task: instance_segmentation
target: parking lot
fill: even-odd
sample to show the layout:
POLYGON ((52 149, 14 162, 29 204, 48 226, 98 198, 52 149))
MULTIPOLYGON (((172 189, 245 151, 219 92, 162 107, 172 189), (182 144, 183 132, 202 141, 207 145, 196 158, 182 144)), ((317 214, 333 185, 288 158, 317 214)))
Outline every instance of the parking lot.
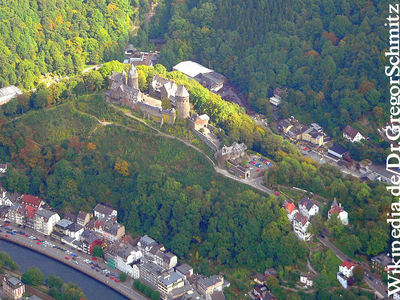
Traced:
POLYGON ((254 155, 245 167, 250 170, 250 177, 248 178, 253 179, 262 176, 268 168, 272 167, 274 165, 268 159, 258 156, 254 155))

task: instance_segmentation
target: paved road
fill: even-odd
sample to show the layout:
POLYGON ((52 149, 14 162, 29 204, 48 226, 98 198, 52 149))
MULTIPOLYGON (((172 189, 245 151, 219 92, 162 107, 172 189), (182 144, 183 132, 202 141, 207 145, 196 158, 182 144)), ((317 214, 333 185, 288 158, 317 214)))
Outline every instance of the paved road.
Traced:
MULTIPOLYGON (((365 271, 365 275, 364 280, 371 289, 375 291, 379 298, 384 298, 387 293, 387 289, 385 285, 383 283, 380 278, 375 275, 372 274, 370 268, 368 264, 364 262, 364 263, 361 264, 363 267, 365 271), (369 279, 371 276, 372 280, 369 279)), ((341 261, 347 260, 351 260, 350 258, 341 251, 326 238, 318 237, 318 240, 327 247, 331 249, 341 261)))
MULTIPOLYGON (((19 234, 12 235, 7 233, 6 230, 10 230, 14 229, 18 231, 22 229, 15 225, 11 224, 6 228, 1 228, 2 232, 0 232, 0 238, 11 241, 57 260, 88 275, 89 276, 101 282, 130 299, 137 300, 148 300, 145 296, 132 289, 132 280, 130 279, 123 283, 121 282, 115 282, 99 272, 95 271, 90 264, 84 262, 85 258, 91 260, 91 256, 80 252, 66 245, 62 245, 55 241, 49 241, 48 237, 42 235, 37 232, 27 228, 21 230, 38 238, 46 240, 62 248, 70 251, 79 255, 79 258, 72 260, 72 256, 63 251, 47 246, 37 244, 37 241, 19 234), (65 257, 69 257, 69 259, 65 259, 65 257)), ((108 269, 105 263, 103 263, 100 259, 95 262, 102 268, 108 269)), ((110 272, 115 274, 120 272, 111 268, 110 272)))

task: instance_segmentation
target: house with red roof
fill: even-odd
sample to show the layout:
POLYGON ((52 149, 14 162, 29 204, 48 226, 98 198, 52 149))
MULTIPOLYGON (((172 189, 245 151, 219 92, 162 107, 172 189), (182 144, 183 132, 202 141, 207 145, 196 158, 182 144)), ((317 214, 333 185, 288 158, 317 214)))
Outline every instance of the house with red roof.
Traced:
POLYGON ((335 198, 328 213, 328 219, 330 219, 332 215, 336 214, 337 216, 341 221, 343 225, 347 226, 349 221, 348 220, 348 214, 341 205, 341 204, 337 202, 336 198, 335 198))
POLYGON ((35 196, 24 194, 23 195, 21 200, 21 204, 24 206, 28 205, 32 207, 37 209, 41 208, 41 207, 44 203, 44 201, 40 198, 35 196))
POLYGON ((298 211, 296 208, 295 204, 292 202, 285 202, 284 205, 289 221, 292 222, 295 215, 298 211))
POLYGON ((353 276, 353 270, 356 265, 350 261, 345 260, 342 263, 339 267, 339 271, 337 274, 337 278, 343 287, 343 288, 347 288, 348 286, 349 281, 353 276))

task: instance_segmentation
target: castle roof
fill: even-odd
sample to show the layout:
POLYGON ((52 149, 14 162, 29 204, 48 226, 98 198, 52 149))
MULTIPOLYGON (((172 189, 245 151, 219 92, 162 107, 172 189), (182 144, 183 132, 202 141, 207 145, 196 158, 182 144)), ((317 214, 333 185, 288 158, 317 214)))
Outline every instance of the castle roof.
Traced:
POLYGON ((184 98, 189 97, 189 94, 184 85, 180 84, 178 87, 176 94, 176 97, 180 97, 184 98))

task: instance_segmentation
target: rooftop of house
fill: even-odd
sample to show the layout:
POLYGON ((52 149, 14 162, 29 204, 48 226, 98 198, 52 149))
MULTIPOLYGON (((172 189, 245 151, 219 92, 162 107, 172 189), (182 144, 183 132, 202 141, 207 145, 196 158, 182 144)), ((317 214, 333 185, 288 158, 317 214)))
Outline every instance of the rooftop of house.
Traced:
POLYGON ((76 222, 77 220, 77 216, 71 212, 67 212, 64 217, 64 218, 73 222, 76 222))
POLYGON ((99 213, 102 214, 107 215, 111 215, 113 213, 114 209, 110 207, 106 206, 102 204, 97 204, 95 208, 94 207, 94 211, 99 213))
POLYGON ((109 220, 104 223, 103 231, 104 231, 113 235, 117 235, 118 231, 123 225, 120 224, 116 222, 111 221, 113 220, 109 220))
POLYGON ((287 202, 285 207, 288 213, 291 214, 295 208, 295 204, 291 202, 287 202))
POLYGON ((392 263, 392 261, 390 257, 383 253, 382 253, 377 256, 374 257, 370 260, 376 262, 383 266, 386 266, 392 263))
POLYGON ((309 198, 305 197, 300 200, 299 205, 304 206, 305 206, 308 211, 315 205, 309 198))
POLYGON ((25 205, 26 204, 33 206, 39 206, 41 204, 42 200, 41 198, 34 196, 25 194, 24 193, 22 197, 22 201, 25 205))
POLYGON ((341 145, 339 144, 335 144, 330 148, 329 149, 329 150, 339 154, 342 155, 346 153, 347 151, 347 149, 341 145))
POLYGON ((9 274, 6 274, 4 277, 4 279, 8 285, 15 289, 20 287, 24 285, 21 280, 9 274))
POLYGON ((183 263, 181 264, 176 267, 176 270, 183 274, 186 274, 190 272, 191 271, 193 271, 193 268, 189 265, 185 263, 183 263))
POLYGON ((170 271, 165 273, 164 273, 159 277, 159 281, 166 286, 168 286, 177 282, 183 280, 183 276, 180 274, 174 271, 170 271))
POLYGON ((56 223, 56 226, 61 228, 65 230, 66 229, 70 227, 73 223, 72 221, 65 219, 61 219, 60 221, 56 223))
POLYGON ((84 230, 81 236, 81 240, 89 244, 90 244, 95 241, 101 239, 96 233, 90 230, 84 230))
POLYGON ((341 265, 341 266, 346 268, 350 270, 351 268, 355 266, 355 264, 349 261, 345 260, 344 260, 341 265))
POLYGON ((306 216, 305 216, 299 212, 297 212, 295 216, 295 220, 303 225, 303 226, 307 224, 308 220, 306 216))
POLYGON ((352 139, 354 139, 359 132, 358 130, 354 128, 349 125, 348 125, 344 128, 343 133, 344 134, 348 136, 352 139))
POLYGON ((77 216, 77 220, 82 220, 83 222, 86 218, 86 217, 89 213, 81 211, 80 210, 77 216))
POLYGON ((308 277, 306 278, 310 280, 315 278, 317 276, 313 273, 307 272, 301 272, 300 276, 303 277, 308 277))
POLYGON ((83 229, 83 226, 80 225, 76 223, 72 223, 74 224, 70 225, 68 229, 72 232, 77 232, 83 229))
POLYGON ((57 215, 57 213, 49 210, 47 209, 40 209, 36 211, 36 216, 45 218, 46 219, 50 219, 53 215, 57 215))
POLYGON ((213 276, 207 277, 201 276, 199 280, 199 283, 205 286, 206 288, 214 286, 222 281, 223 281, 223 277, 215 275, 211 275, 213 276))
POLYGON ((117 255, 122 258, 126 260, 131 254, 134 249, 134 247, 132 245, 123 243, 125 244, 119 244, 119 249, 117 251, 117 255))

